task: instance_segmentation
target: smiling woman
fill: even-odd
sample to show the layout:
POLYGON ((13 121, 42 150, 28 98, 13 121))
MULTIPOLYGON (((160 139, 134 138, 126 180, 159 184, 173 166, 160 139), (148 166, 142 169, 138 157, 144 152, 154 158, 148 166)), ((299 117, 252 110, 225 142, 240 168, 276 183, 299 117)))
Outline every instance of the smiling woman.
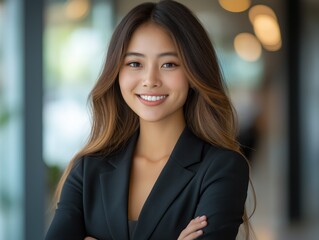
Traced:
POLYGON ((216 239, 231 240, 236 238, 239 226, 243 223, 246 228, 246 239, 249 238, 248 218, 244 210, 249 178, 249 166, 240 151, 236 138, 236 126, 232 105, 225 91, 214 49, 203 27, 189 9, 177 2, 164 0, 157 3, 145 3, 137 6, 128 13, 119 24, 112 37, 103 71, 91 94, 93 114, 93 123, 90 138, 87 144, 70 163, 63 176, 57 191, 58 197, 58 204, 54 218, 45 239, 139 239, 176 239, 180 240, 195 239, 216 239))

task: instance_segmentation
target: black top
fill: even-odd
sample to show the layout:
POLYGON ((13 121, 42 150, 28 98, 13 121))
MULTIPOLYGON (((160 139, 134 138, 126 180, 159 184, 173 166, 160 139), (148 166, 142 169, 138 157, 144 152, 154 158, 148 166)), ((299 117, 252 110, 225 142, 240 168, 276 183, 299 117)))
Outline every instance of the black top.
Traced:
POLYGON ((139 221, 128 220, 129 234, 131 240, 133 235, 135 229, 138 222, 139 221))

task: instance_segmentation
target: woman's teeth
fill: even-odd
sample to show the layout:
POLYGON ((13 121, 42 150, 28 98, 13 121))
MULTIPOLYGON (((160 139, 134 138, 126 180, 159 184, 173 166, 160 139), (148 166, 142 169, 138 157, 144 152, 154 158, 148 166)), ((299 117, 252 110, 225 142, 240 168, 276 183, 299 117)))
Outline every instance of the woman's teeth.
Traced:
POLYGON ((148 101, 158 101, 163 99, 166 98, 166 95, 156 96, 142 95, 140 95, 141 98, 148 101))

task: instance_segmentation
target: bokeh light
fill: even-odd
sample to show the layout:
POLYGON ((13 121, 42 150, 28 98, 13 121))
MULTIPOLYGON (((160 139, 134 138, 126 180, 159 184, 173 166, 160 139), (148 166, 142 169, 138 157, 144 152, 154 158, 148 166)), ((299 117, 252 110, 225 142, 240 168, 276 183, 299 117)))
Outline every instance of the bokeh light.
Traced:
POLYGON ((234 42, 234 47, 237 54, 243 59, 247 61, 256 61, 260 58, 262 51, 262 49, 261 45, 257 39, 253 34, 247 33, 240 33, 235 37, 234 42))
POLYGON ((226 10, 232 12, 242 12, 246 10, 250 7, 251 3, 251 1, 249 0, 219 0, 219 4, 226 10))

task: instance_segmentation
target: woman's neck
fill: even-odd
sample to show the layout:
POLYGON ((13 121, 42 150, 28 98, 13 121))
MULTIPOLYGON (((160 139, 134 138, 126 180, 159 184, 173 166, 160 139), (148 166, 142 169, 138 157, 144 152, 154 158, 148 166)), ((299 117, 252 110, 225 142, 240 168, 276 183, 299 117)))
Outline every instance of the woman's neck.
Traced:
POLYGON ((168 159, 177 141, 185 127, 185 122, 184 118, 177 119, 177 120, 170 124, 162 122, 148 122, 140 121, 140 133, 135 152, 135 155, 145 158, 152 161, 159 161, 164 159, 168 159))

